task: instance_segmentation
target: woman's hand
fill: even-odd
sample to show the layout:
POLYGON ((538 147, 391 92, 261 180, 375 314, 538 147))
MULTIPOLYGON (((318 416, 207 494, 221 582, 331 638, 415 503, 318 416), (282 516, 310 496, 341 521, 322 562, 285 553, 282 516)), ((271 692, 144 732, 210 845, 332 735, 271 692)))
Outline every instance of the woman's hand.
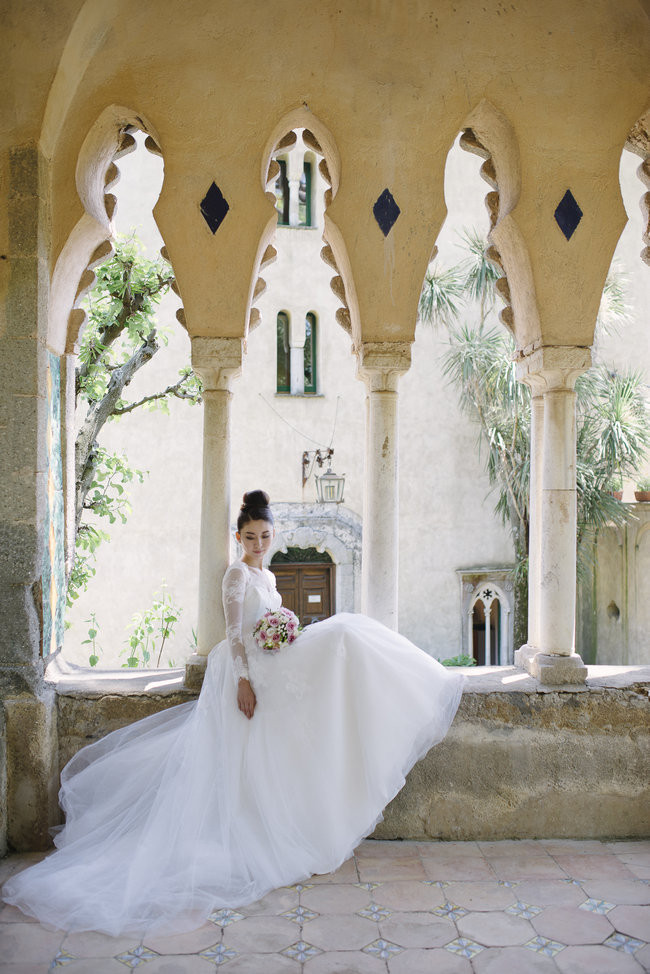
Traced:
POLYGON ((239 710, 249 719, 252 718, 256 704, 256 697, 249 680, 242 677, 238 683, 238 693, 237 698, 239 710))

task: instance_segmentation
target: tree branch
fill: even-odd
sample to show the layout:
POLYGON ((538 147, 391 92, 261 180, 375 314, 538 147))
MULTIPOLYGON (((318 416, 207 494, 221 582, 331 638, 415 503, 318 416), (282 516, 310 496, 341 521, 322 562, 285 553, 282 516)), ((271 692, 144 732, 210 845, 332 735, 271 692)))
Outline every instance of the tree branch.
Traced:
POLYGON ((177 398, 186 400, 195 398, 191 394, 183 393, 182 388, 191 376, 184 376, 181 380, 162 391, 145 397, 135 403, 131 403, 126 406, 116 406, 111 415, 122 415, 131 412, 146 403, 166 398, 169 394, 177 398))

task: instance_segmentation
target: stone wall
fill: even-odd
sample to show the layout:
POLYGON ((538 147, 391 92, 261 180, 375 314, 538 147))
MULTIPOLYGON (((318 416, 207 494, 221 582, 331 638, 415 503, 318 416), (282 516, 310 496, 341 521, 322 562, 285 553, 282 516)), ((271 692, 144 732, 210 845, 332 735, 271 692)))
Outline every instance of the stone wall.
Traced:
MULTIPOLYGON (((650 725, 648 721, 649 667, 633 669, 590 667, 587 687, 543 692, 532 678, 511 667, 481 668, 469 673, 466 691, 448 737, 413 768, 402 791, 387 808, 384 821, 374 833, 377 838, 464 840, 540 837, 630 837, 647 835, 650 828, 650 725)), ((146 676, 127 693, 121 692, 116 677, 85 684, 62 681, 58 688, 59 761, 61 766, 83 745, 122 725, 196 696, 182 687, 179 672, 160 679, 157 688, 146 690, 146 676)))

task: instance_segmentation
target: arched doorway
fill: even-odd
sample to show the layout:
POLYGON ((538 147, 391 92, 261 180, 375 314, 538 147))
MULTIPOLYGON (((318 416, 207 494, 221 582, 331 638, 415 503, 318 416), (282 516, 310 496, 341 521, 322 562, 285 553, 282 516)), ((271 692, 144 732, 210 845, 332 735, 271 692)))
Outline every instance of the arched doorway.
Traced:
POLYGON ((304 626, 326 618, 335 613, 335 565, 327 552, 319 552, 313 547, 308 548, 288 547, 286 552, 277 551, 271 560, 270 567, 276 577, 277 588, 282 596, 283 604, 296 613, 304 626))

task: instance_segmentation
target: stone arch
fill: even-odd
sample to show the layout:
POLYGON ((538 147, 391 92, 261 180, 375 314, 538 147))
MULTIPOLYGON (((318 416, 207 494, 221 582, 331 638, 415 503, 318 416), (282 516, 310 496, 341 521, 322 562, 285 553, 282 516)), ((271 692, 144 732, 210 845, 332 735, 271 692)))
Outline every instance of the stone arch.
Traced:
POLYGON ((644 217, 645 225, 642 239, 645 246, 640 253, 641 259, 650 266, 650 107, 646 112, 636 121, 627 138, 625 148, 640 156, 642 160, 637 172, 639 178, 645 187, 645 191, 641 197, 640 204, 644 217))
MULTIPOLYGON (((269 185, 277 176, 278 168, 272 155, 280 149, 287 148, 295 143, 294 128, 304 128, 303 140, 307 148, 322 157, 318 167, 321 177, 330 188, 325 191, 325 203, 322 259, 336 272, 331 282, 332 290, 343 306, 336 313, 337 322, 353 337, 353 342, 361 340, 361 328, 358 301, 347 249, 341 232, 327 211, 339 188, 341 169, 340 155, 333 136, 323 122, 311 113, 306 105, 285 115, 275 126, 265 145, 262 159, 261 176, 262 186, 269 196, 269 185)), ((271 240, 275 232, 276 221, 275 210, 261 238, 255 267, 262 267, 276 256, 271 244, 271 240)), ((252 303, 265 287, 260 277, 252 289, 252 303)), ((253 309, 249 318, 249 327, 259 323, 259 312, 253 309)))
POLYGON ((147 134, 145 145, 149 151, 162 155, 157 138, 151 135, 152 126, 133 110, 113 104, 104 110, 90 129, 81 147, 75 173, 77 191, 84 208, 84 213, 71 232, 56 260, 52 276, 48 309, 48 346, 55 354, 74 353, 85 321, 85 314, 77 305, 95 280, 93 269, 111 254, 113 230, 112 220, 117 198, 109 191, 119 180, 118 160, 135 149, 136 144, 131 131, 139 128, 147 134))
POLYGON ((484 98, 466 117, 462 126, 461 147, 480 156, 484 161, 481 167, 481 175, 491 188, 485 199, 490 219, 488 256, 503 275, 497 282, 497 290, 505 305, 498 317, 514 336, 519 350, 524 354, 530 350, 541 330, 531 259, 524 237, 515 219, 514 212, 520 198, 522 181, 520 151, 511 121, 484 98))
POLYGON ((328 553, 336 566, 336 601, 337 611, 358 611, 360 604, 361 518, 343 505, 336 505, 280 502, 274 504, 276 533, 269 551, 269 561, 277 551, 286 551, 288 547, 313 548, 328 553))

